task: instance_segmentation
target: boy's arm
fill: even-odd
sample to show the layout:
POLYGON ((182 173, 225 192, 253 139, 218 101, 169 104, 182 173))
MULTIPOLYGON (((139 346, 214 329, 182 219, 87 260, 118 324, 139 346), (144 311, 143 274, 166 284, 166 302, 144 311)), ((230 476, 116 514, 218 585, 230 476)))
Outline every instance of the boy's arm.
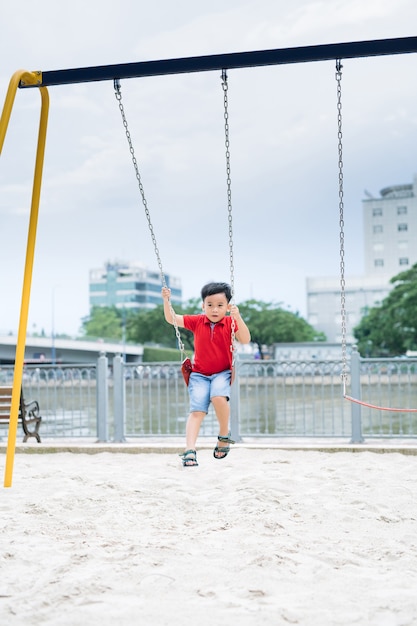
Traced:
POLYGON ((250 331, 240 315, 238 307, 236 305, 232 305, 230 310, 231 316, 235 319, 237 323, 238 329, 235 335, 236 338, 240 343, 245 344, 250 343, 251 339, 250 331))
POLYGON ((171 289, 163 287, 161 292, 163 300, 164 308, 164 312, 165 320, 172 325, 174 325, 174 320, 172 316, 174 315, 176 324, 178 328, 184 328, 184 320, 183 315, 176 314, 171 305, 170 301, 171 289))

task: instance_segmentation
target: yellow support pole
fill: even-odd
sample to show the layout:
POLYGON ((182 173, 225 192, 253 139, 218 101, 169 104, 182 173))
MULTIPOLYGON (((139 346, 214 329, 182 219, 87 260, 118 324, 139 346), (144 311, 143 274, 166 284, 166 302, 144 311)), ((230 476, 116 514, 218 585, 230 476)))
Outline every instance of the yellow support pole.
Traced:
MULTIPOLYGON (((19 325, 15 361, 12 397, 4 482, 4 487, 11 487, 15 452, 18 418, 23 372, 26 337, 33 267, 42 177, 45 149, 49 105, 49 95, 46 87, 40 87, 41 101, 41 109, 34 177, 27 243, 19 325)), ((12 75, 0 123, 0 153, 2 148, 16 92, 20 81, 30 84, 37 85, 41 84, 40 73, 29 73, 21 70, 12 75)))
POLYGON ((42 82, 42 73, 38 71, 36 72, 28 72, 25 70, 18 70, 13 75, 10 81, 9 86, 0 120, 0 154, 1 154, 4 141, 14 101, 16 93, 20 83, 28 85, 33 85, 40 86, 42 82))

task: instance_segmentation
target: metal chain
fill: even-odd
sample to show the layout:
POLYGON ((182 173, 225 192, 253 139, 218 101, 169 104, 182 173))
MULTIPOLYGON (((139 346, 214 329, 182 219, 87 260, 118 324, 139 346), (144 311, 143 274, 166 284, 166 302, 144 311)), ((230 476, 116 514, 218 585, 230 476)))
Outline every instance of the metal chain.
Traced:
POLYGON ((232 297, 234 296, 234 261, 233 250, 232 205, 231 182, 230 150, 229 125, 228 100, 228 82, 226 70, 222 70, 222 86, 224 94, 224 121, 226 158, 226 172, 228 212, 229 240, 230 281, 231 283, 232 297))
MULTIPOLYGON (((232 200, 231 183, 230 149, 229 126, 228 97, 228 83, 227 72, 223 68, 221 78, 224 97, 224 124, 226 156, 226 172, 227 194, 228 216, 229 251, 230 275, 231 297, 231 303, 234 304, 234 295, 235 291, 234 284, 234 263, 233 240, 232 200)), ((231 343, 232 361, 234 361, 236 348, 235 325, 235 320, 232 318, 231 331, 231 343)))
MULTIPOLYGON (((145 194, 133 145, 122 101, 121 87, 119 79, 115 79, 114 82, 115 95, 119 108, 129 148, 142 201, 155 253, 160 273, 162 285, 165 289, 167 287, 166 278, 164 273, 159 250, 145 194)), ((170 300, 169 305, 178 344, 181 354, 181 360, 183 360, 185 355, 185 348, 181 338, 178 326, 176 322, 176 317, 170 300)))
POLYGON ((342 360, 342 370, 341 375, 344 386, 346 385, 347 373, 347 354, 346 323, 347 319, 346 308, 345 279, 345 261, 344 238, 344 192, 343 169, 343 150, 342 117, 342 93, 341 89, 342 71, 341 59, 336 59, 336 72, 335 76, 337 83, 337 110, 338 132, 338 166, 339 172, 338 176, 339 184, 339 226, 340 232, 339 236, 340 240, 340 281, 341 313, 342 360))

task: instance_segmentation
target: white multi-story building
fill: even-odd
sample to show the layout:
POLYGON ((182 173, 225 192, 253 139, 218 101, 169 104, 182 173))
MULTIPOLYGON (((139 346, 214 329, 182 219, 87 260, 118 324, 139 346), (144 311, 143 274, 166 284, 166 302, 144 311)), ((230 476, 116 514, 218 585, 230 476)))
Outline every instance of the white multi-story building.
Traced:
POLYGON ((363 201, 363 213, 365 252, 365 275, 387 275, 391 277, 412 266, 417 261, 417 174, 413 184, 407 184, 388 187, 382 190, 380 198, 368 198, 363 201))
MULTIPOLYGON (((417 262, 417 175, 415 175, 413 183, 393 186, 382 189, 377 199, 370 195, 362 201, 363 213, 365 273, 361 276, 345 276, 345 300, 347 341, 354 342, 353 329, 360 321, 367 309, 380 303, 386 297, 393 286, 389 281, 393 276, 409 268, 417 262)), ((307 282, 307 303, 308 321, 316 329, 325 333, 328 341, 341 341, 341 286, 339 277, 308 277, 307 282)))
MULTIPOLYGON (((118 308, 134 310, 148 310, 163 302, 161 295, 161 277, 158 271, 150 270, 142 264, 138 263, 112 262, 108 262, 103 268, 89 270, 89 297, 90 309, 94 306, 114 306, 118 308)), ((165 274, 166 283, 171 290, 171 300, 173 305, 182 303, 182 289, 180 279, 169 275, 165 274)))

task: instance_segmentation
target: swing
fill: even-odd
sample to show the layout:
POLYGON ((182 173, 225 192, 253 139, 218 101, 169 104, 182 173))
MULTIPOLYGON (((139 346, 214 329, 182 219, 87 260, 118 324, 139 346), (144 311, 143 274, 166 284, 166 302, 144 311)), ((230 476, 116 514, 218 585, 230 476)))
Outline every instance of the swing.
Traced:
POLYGON ((341 374, 343 390, 343 398, 351 402, 373 409, 392 412, 417 412, 417 408, 398 408, 386 407, 368 403, 348 395, 346 391, 348 374, 347 357, 346 306, 345 281, 344 242, 344 195, 343 172, 343 164, 342 103, 341 90, 342 68, 341 60, 337 58, 336 62, 337 102, 338 138, 338 159, 339 201, 339 228, 340 250, 340 272, 341 306, 341 328, 342 370, 341 374))
MULTIPOLYGON (((119 79, 114 79, 114 89, 122 120, 142 201, 160 274, 162 287, 168 288, 159 250, 138 165, 122 101, 121 85, 119 79)), ((224 99, 224 123, 226 158, 226 173, 228 217, 229 251, 231 299, 230 304, 234 302, 234 266, 233 243, 231 183, 229 125, 228 100, 228 87, 227 72, 223 68, 221 77, 224 99)), ((187 356, 171 301, 168 302, 180 353, 181 370, 184 381, 188 387, 192 366, 191 359, 187 356)), ((232 370, 231 381, 233 383, 236 346, 235 331, 235 322, 233 318, 231 326, 231 344, 230 348, 232 355, 232 370)))

